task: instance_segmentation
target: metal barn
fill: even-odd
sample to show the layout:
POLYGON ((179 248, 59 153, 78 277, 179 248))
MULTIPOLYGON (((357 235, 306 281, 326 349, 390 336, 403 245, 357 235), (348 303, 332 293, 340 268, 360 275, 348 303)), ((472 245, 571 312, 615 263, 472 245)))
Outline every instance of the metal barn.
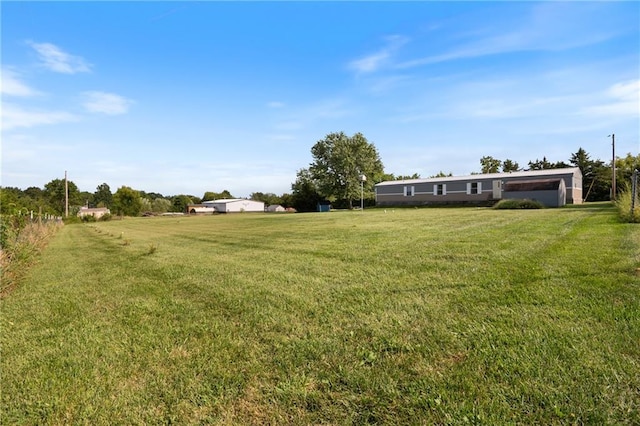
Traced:
POLYGON ((209 206, 214 208, 216 212, 223 213, 246 212, 265 212, 265 206, 264 202, 244 199, 220 199, 222 200, 205 201, 201 203, 204 205, 209 206))

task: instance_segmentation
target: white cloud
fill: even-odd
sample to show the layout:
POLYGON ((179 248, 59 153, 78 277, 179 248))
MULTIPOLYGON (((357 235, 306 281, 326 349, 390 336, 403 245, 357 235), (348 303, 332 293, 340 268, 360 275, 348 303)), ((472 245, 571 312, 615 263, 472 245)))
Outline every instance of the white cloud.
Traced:
POLYGON ((393 54, 401 47, 408 42, 407 38, 399 35, 395 35, 386 38, 386 46, 374 53, 356 60, 351 61, 348 66, 351 69, 359 73, 370 73, 376 71, 388 63, 393 54))
POLYGON ((28 128, 43 125, 48 125, 60 123, 78 121, 79 119, 76 115, 63 111, 27 111, 18 106, 11 104, 3 103, 1 114, 1 124, 2 130, 10 130, 16 128, 28 128))
POLYGON ((282 108, 286 105, 282 102, 276 101, 272 101, 267 104, 267 106, 270 108, 275 108, 273 109, 282 108))
POLYGON ((617 83, 607 89, 605 93, 606 100, 599 104, 583 108, 580 113, 586 115, 601 116, 623 116, 640 117, 640 80, 632 80, 630 81, 617 83))
POLYGON ((2 67, 1 76, 1 83, 0 87, 2 95, 20 97, 30 97, 40 95, 41 93, 34 89, 26 85, 26 84, 19 80, 18 74, 11 70, 2 67))
POLYGON ((79 56, 72 55, 64 51, 55 45, 50 43, 41 43, 29 42, 30 46, 37 52, 40 59, 45 67, 50 70, 58 73, 73 74, 81 72, 90 72, 91 66, 85 59, 79 56))
POLYGON ((560 51, 595 44, 609 39, 616 35, 611 29, 612 25, 605 26, 599 25, 601 21, 598 5, 576 9, 573 4, 554 3, 535 5, 523 19, 505 20, 497 28, 501 31, 481 37, 469 34, 470 41, 463 43, 444 52, 423 57, 403 62, 396 65, 398 69, 403 69, 461 59, 474 58, 490 55, 527 51, 560 51), (588 32, 584 32, 584 28, 589 28, 588 32))
POLYGON ((84 107, 89 111, 95 113, 103 113, 109 115, 118 115, 127 113, 129 108, 133 101, 119 95, 115 94, 97 91, 83 92, 85 98, 84 107))

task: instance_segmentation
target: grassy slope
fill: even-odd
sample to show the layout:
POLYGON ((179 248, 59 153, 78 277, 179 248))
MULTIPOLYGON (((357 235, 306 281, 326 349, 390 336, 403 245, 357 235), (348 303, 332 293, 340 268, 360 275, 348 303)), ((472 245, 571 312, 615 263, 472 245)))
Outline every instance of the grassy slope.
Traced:
POLYGON ((47 423, 134 424, 168 422, 189 423, 463 423, 543 423, 640 424, 640 280, 634 272, 640 265, 640 234, 637 225, 617 223, 611 207, 586 207, 555 210, 497 211, 482 209, 406 209, 298 215, 235 215, 208 217, 140 219, 64 227, 24 282, 2 305, 2 419, 8 423, 47 423))

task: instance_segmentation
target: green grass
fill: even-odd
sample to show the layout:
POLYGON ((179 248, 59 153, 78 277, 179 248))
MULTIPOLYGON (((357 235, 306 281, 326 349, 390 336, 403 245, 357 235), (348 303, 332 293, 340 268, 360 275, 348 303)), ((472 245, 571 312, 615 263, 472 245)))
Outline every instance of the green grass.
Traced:
POLYGON ((465 424, 640 424, 640 276, 640 227, 619 222, 610 204, 595 204, 569 208, 519 211, 466 208, 395 209, 289 215, 247 214, 176 218, 145 218, 63 227, 17 289, 2 301, 1 417, 4 424, 465 424))

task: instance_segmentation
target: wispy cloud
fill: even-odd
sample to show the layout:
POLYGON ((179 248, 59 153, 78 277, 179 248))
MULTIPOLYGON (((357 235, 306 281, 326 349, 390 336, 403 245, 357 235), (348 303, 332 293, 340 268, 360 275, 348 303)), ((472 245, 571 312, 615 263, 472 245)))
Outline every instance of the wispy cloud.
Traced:
POLYGON ((272 102, 268 102, 267 107, 274 109, 282 108, 286 105, 282 102, 278 101, 270 101, 272 102))
POLYGON ((28 128, 43 125, 49 125, 67 122, 79 121, 79 117, 71 113, 63 111, 28 111, 18 106, 11 104, 3 103, 1 114, 2 131, 18 128, 28 128))
POLYGON ((640 117, 640 80, 634 80, 617 83, 607 89, 604 95, 605 99, 602 103, 581 109, 580 113, 586 115, 601 116, 615 116, 640 117))
POLYGON ((385 40, 386 45, 378 51, 350 62, 348 68, 360 73, 368 73, 375 72, 389 62, 394 53, 410 40, 403 36, 398 35, 388 36, 385 40))
POLYGON ((0 87, 2 95, 18 97, 30 97, 40 95, 40 92, 30 87, 21 81, 20 80, 18 74, 11 70, 10 69, 2 68, 1 73, 1 83, 0 87))
POLYGON ((67 74, 72 74, 91 71, 91 65, 83 57, 72 55, 64 51, 56 45, 49 43, 41 43, 29 42, 28 44, 36 51, 44 67, 55 72, 67 74))
POLYGON ((505 19, 499 27, 500 33, 489 30, 482 36, 471 34, 467 36, 471 40, 453 47, 446 51, 406 61, 396 64, 396 68, 403 69, 461 59, 475 58, 490 55, 528 51, 560 51, 595 44, 610 39, 624 29, 611 30, 612 25, 598 25, 601 21, 598 5, 590 5, 576 9, 573 4, 555 3, 546 3, 534 6, 525 17, 518 17, 510 21, 505 19), (592 21, 593 25, 585 24, 592 21), (583 30, 589 28, 588 33, 583 30))
POLYGON ((127 113, 133 101, 119 95, 115 94, 98 91, 90 91, 82 93, 85 99, 83 106, 90 112, 97 113, 101 113, 109 115, 118 115, 127 113))

